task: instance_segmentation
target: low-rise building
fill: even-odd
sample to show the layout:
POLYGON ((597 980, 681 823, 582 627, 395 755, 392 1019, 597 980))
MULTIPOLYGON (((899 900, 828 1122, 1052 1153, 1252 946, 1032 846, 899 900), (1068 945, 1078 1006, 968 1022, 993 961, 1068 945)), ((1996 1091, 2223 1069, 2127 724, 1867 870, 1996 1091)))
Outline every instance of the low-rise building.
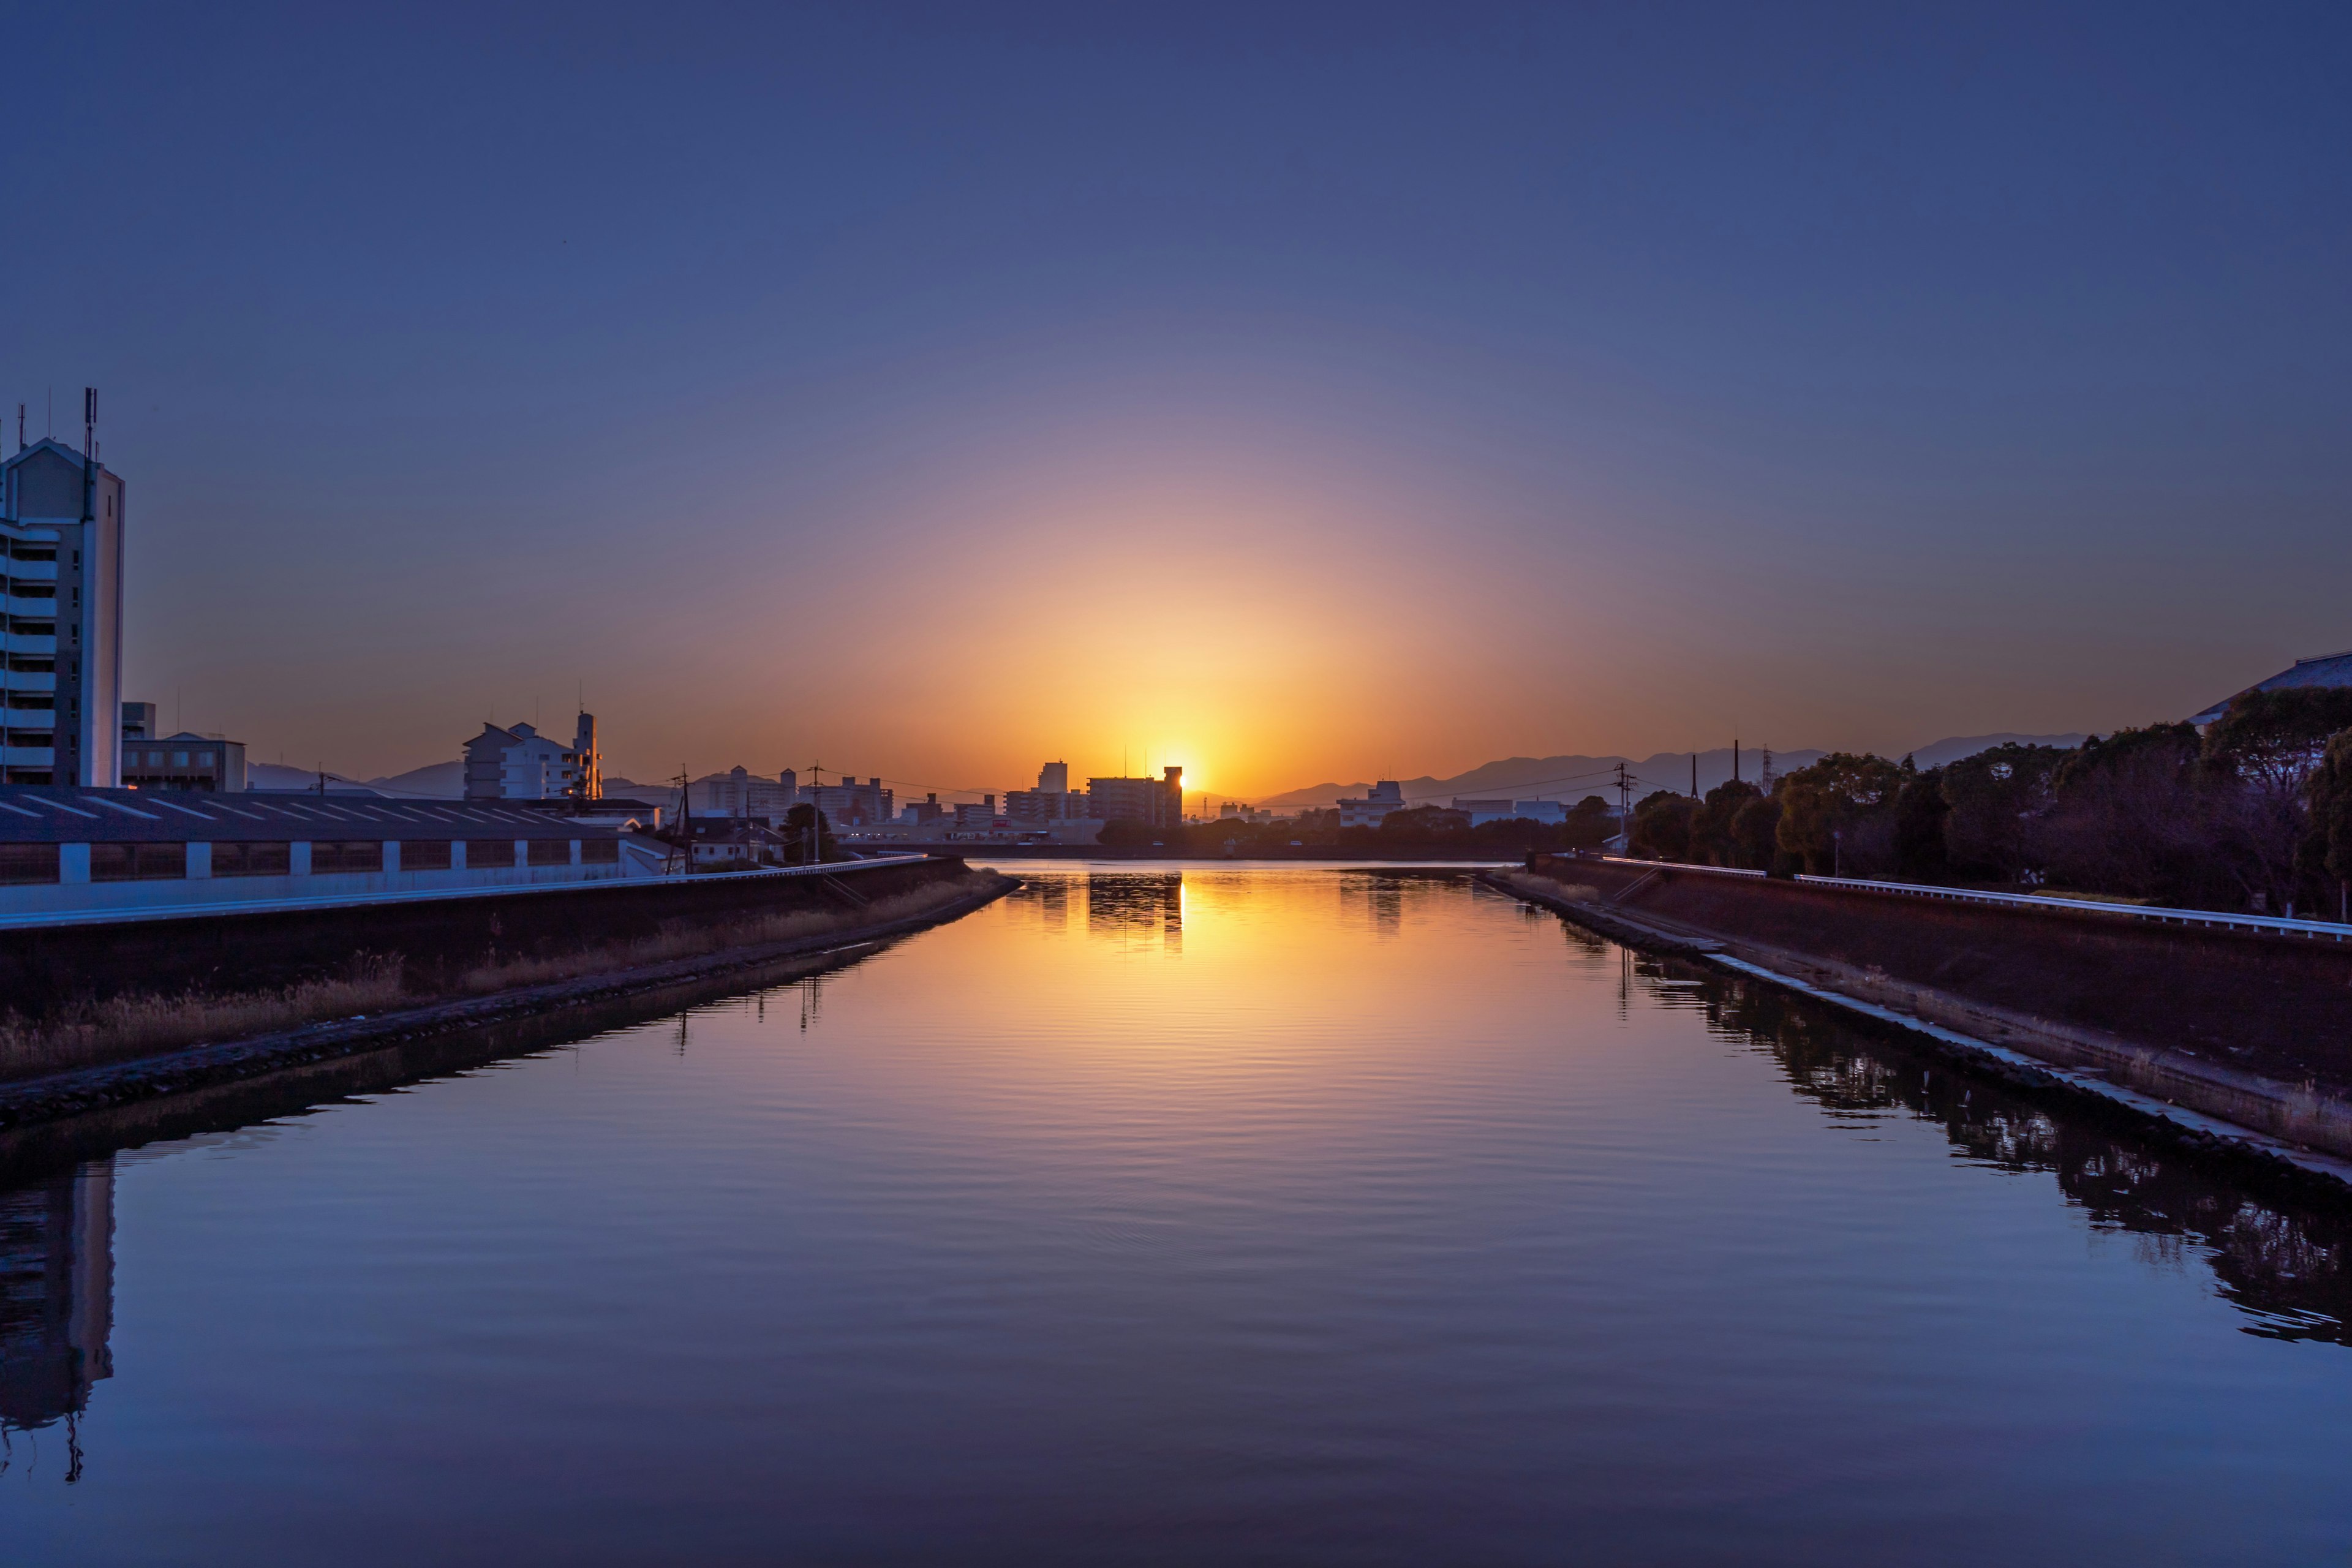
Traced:
POLYGON ((241 742, 184 731, 157 740, 125 739, 121 753, 122 784, 126 788, 213 793, 241 793, 247 789, 246 746, 241 742))
POLYGON ((1383 780, 1378 782, 1365 797, 1340 798, 1337 803, 1340 826, 1379 826, 1390 813, 1406 809, 1406 803, 1398 781, 1383 780))

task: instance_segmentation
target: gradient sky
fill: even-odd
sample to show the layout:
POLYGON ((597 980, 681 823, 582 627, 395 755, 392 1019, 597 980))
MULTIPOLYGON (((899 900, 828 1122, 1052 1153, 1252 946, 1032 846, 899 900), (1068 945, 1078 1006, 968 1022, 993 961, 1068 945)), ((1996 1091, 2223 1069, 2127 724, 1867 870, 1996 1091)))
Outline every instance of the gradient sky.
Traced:
POLYGON ((1462 769, 1496 756, 1755 744, 1904 749, 1949 733, 2093 729, 2184 716, 2294 658, 2350 646, 2352 13, 2342 6, 1056 6, 45 8, 13 22, 0 169, 13 219, 0 272, 0 398, 74 415, 82 384, 101 387, 104 454, 130 483, 129 694, 285 761, 370 774, 449 757, 483 718, 568 723, 575 690, 604 718, 611 767, 633 777, 816 762, 932 788, 1022 785, 1048 756, 1083 774, 1178 761, 1217 794, 1462 769))

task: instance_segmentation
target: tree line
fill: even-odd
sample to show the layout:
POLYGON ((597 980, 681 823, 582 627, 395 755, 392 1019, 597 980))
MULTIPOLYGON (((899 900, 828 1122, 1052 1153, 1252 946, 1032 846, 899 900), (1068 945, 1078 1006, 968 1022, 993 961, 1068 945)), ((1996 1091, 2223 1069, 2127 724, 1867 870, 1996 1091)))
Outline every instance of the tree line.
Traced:
POLYGON ((1699 798, 1662 790, 1643 798, 1633 814, 1630 850, 1642 857, 1763 870, 2087 893, 2181 907, 2342 918, 2352 904, 2352 689, 2306 688, 2242 693, 2203 731, 2186 721, 2123 730, 2071 749, 2010 743, 1929 770, 1865 753, 1833 753, 1779 779, 1769 795, 1752 783, 1727 783, 1699 798))

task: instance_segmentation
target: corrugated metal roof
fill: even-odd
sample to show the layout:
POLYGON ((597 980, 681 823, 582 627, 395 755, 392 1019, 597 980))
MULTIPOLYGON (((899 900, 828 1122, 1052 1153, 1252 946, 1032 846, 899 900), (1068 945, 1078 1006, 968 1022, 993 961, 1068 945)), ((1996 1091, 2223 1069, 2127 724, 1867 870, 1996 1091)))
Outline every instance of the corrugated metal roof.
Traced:
POLYGON ((470 838, 607 839, 622 837, 625 830, 500 803, 424 802, 376 797, 268 792, 218 794, 0 785, 0 842, 158 842, 233 840, 269 841, 365 839, 424 841, 470 838))
MULTIPOLYGON (((2259 691, 2309 687, 2338 688, 2352 687, 2352 649, 2343 652, 2296 660, 2293 667, 2246 689, 2259 691)), ((2240 692, 2193 716, 2189 721, 2200 725, 2217 721, 2240 692)))

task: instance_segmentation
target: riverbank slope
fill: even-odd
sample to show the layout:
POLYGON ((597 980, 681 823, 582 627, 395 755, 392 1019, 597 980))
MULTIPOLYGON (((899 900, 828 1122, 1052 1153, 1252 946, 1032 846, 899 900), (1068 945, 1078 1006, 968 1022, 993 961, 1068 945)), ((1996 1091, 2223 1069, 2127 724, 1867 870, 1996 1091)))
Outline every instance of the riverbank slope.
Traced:
POLYGON ((2352 1159, 2352 943, 2154 922, 2099 911, 1916 900, 1855 887, 1723 875, 1706 868, 1538 855, 1526 871, 1493 874, 1495 884, 1626 943, 1710 960, 2022 1057, 2340 1160, 2352 1159))

